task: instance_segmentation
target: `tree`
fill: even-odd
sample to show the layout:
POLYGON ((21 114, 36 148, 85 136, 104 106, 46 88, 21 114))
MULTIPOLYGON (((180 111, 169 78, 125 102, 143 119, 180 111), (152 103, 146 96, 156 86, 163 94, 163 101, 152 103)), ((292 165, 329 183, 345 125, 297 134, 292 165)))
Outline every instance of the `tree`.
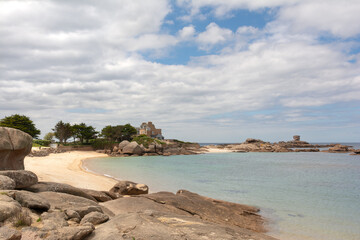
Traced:
POLYGON ((81 123, 79 124, 75 124, 72 126, 73 134, 75 137, 79 138, 81 143, 83 144, 85 139, 85 142, 88 143, 90 139, 95 139, 98 132, 94 130, 96 129, 95 128, 91 126, 87 126, 85 123, 81 123))
POLYGON ((101 132, 101 135, 105 137, 110 141, 114 141, 131 140, 133 136, 137 134, 137 132, 136 128, 135 128, 129 124, 125 124, 127 125, 121 125, 113 126, 109 125, 103 128, 101 132))
POLYGON ((124 125, 124 126, 122 130, 122 139, 120 140, 129 140, 129 141, 131 140, 133 136, 137 134, 137 132, 136 128, 130 125, 131 124, 128 124, 124 125))
POLYGON ((51 141, 52 141, 55 136, 55 133, 54 132, 50 132, 48 133, 44 136, 44 140, 51 141))
POLYGON ((114 126, 109 125, 105 127, 104 127, 101 132, 101 135, 105 137, 110 141, 120 141, 122 138, 122 130, 124 126, 120 125, 114 126))
POLYGON ((72 128, 70 124, 71 123, 65 123, 61 121, 59 121, 55 126, 55 127, 53 130, 57 139, 59 139, 60 143, 65 143, 66 145, 66 141, 73 135, 72 128))
POLYGON ((31 119, 30 121, 30 118, 24 115, 15 114, 4 118, 0 120, 0 126, 4 127, 8 127, 18 129, 29 134, 30 135, 34 138, 37 138, 41 131, 35 127, 35 125, 31 119))

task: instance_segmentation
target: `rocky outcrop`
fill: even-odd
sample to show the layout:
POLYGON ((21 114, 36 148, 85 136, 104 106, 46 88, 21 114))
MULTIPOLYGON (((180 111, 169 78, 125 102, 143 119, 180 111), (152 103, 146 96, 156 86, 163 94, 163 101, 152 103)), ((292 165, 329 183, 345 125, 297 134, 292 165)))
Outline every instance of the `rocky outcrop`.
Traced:
POLYGON ((4 127, 0 127, 0 170, 24 170, 24 160, 25 156, 29 154, 31 150, 32 146, 32 137, 28 134, 24 132, 17 129, 4 127))
POLYGON ((360 149, 355 149, 354 148, 352 156, 353 155, 360 155, 360 149))
POLYGON ((80 215, 81 218, 85 216, 87 214, 94 211, 103 213, 101 206, 97 203, 91 200, 85 198, 72 195, 64 193, 54 192, 42 192, 38 193, 39 196, 45 199, 50 203, 51 209, 59 209, 63 211, 68 210, 72 210, 76 212, 80 215))
POLYGON ((265 143, 265 142, 259 139, 247 138, 245 142, 244 141, 245 144, 256 143, 265 143))
POLYGON ((348 146, 343 145, 339 144, 336 144, 335 146, 329 148, 328 151, 328 152, 337 153, 344 153, 351 152, 354 150, 348 146))
POLYGON ((26 188, 38 193, 21 190, 2 190, 0 197, 0 226, 11 226, 22 218, 26 220, 26 226, 21 228, 21 232, 8 228, 0 229, 0 238, 4 236, 3 232, 8 232, 7 239, 34 239, 60 240, 65 239, 160 239, 241 239, 274 240, 260 233, 266 231, 263 227, 264 220, 257 213, 259 209, 252 207, 208 198, 181 189, 177 194, 166 192, 148 194, 148 187, 144 184, 139 184, 128 181, 121 181, 108 192, 97 191, 85 189, 81 190, 66 184, 52 183, 38 183, 26 188), (89 196, 108 201, 99 204, 94 200, 89 200, 89 196), (118 198, 113 201, 108 198, 118 198), (71 193, 58 192, 59 190, 71 193), (94 225, 97 225, 96 231, 94 225))
POLYGON ((102 204, 112 211, 116 216, 98 227, 88 238, 93 240, 108 239, 152 239, 156 240, 169 239, 211 239, 215 240, 222 239, 226 240, 234 239, 273 240, 275 239, 249 229, 255 229, 260 232, 264 230, 262 226, 263 220, 257 213, 257 208, 211 199, 181 189, 176 195, 168 192, 163 192, 146 195, 140 195, 128 198, 122 198, 106 202, 102 204), (245 228, 241 226, 244 224, 245 228))
POLYGON ((87 224, 85 223, 90 223, 94 225, 97 225, 105 222, 109 220, 109 216, 106 215, 102 213, 98 212, 91 212, 83 217, 80 223, 82 225, 87 224))
POLYGON ((46 211, 50 209, 50 205, 48 201, 34 193, 25 191, 16 191, 14 195, 16 201, 17 201, 24 207, 40 211, 46 211))
POLYGON ((167 240, 171 239, 186 240, 196 240, 200 239, 217 240, 235 240, 233 239, 242 240, 274 240, 274 238, 257 233, 252 232, 248 230, 230 226, 225 227, 225 226, 208 222, 195 217, 163 212, 156 212, 148 211, 146 212, 126 212, 118 215, 106 223, 99 226, 88 238, 89 240, 118 239, 135 239, 158 240, 167 240))
POLYGON ((128 145, 130 142, 126 140, 122 141, 120 144, 119 142, 118 149, 118 150, 122 151, 124 147, 128 145))
POLYGON ((61 153, 66 152, 66 150, 58 148, 41 148, 43 149, 36 150, 32 150, 28 155, 28 157, 43 157, 47 156, 52 153, 53 154, 61 153))
MULTIPOLYGON (((114 199, 110 196, 114 196, 108 192, 104 191, 99 191, 87 189, 80 189, 80 190, 96 199, 96 201, 100 202, 104 202, 114 199)), ((116 198, 115 196, 114 198, 116 198)))
POLYGON ((122 153, 127 154, 131 154, 131 155, 135 154, 137 155, 141 155, 143 154, 143 150, 137 142, 132 142, 128 144, 124 147, 123 146, 122 153))
POLYGON ((21 212, 21 205, 16 201, 10 197, 6 195, 2 194, 0 194, 0 222, 5 220, 11 217, 20 212, 21 212))
POLYGON ((148 186, 144 184, 140 184, 129 181, 120 181, 112 187, 109 192, 114 194, 117 195, 134 195, 147 194, 149 190, 148 186))
POLYGON ((80 189, 67 184, 62 183, 48 182, 39 182, 39 183, 32 185, 24 189, 31 192, 39 193, 40 192, 54 192, 65 193, 89 199, 89 200, 96 201, 96 199, 83 191, 80 189))
POLYGON ((83 239, 92 233, 94 229, 94 226, 90 224, 86 225, 78 226, 72 226, 64 227, 60 229, 58 229, 49 233, 49 236, 45 239, 50 240, 62 240, 66 239, 71 240, 79 240, 83 239))
POLYGON ((259 209, 254 207, 208 198, 185 190, 180 190, 175 194, 167 192, 163 192, 146 195, 137 196, 139 197, 148 198, 160 204, 169 205, 201 218, 201 219, 216 223, 236 226, 259 232, 264 232, 263 224, 263 220, 259 214, 258 216, 259 209))
POLYGON ((20 189, 28 187, 33 185, 37 183, 38 181, 37 175, 33 173, 34 172, 23 170, 8 170, 6 171, 0 171, 0 175, 6 176, 12 179, 15 183, 15 187, 16 189, 20 189))
POLYGON ((4 227, 0 227, 0 239, 3 240, 20 240, 22 236, 20 231, 16 230, 12 228, 6 227, 8 226, 2 226, 4 227))
POLYGON ((0 175, 0 190, 10 190, 15 189, 16 184, 14 180, 6 176, 0 175))

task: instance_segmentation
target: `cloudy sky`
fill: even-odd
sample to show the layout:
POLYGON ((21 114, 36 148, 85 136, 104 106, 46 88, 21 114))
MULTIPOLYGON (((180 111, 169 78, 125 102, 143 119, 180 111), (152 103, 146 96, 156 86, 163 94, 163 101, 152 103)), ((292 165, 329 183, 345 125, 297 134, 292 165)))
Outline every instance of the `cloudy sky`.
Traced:
POLYGON ((54 0, 28 1, 0 0, 0 118, 18 113, 29 116, 44 135, 60 120, 72 123, 86 122, 101 130, 103 126, 130 123, 136 126, 145 121, 153 121, 157 127, 162 128, 165 137, 200 142, 240 142, 250 137, 271 141, 290 140, 294 134, 300 134, 304 140, 315 142, 328 141, 360 141, 360 0, 179 0, 155 0, 151 1, 135 0, 54 0))

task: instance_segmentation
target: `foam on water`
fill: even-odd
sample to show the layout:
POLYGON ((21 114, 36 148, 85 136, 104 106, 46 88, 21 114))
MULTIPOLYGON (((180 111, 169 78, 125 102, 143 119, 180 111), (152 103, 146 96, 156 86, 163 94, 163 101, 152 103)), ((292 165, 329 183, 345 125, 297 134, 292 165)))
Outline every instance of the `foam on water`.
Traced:
POLYGON ((86 167, 96 172, 109 175, 119 179, 130 180, 148 184, 152 192, 159 191, 170 191, 175 192, 180 189, 186 189, 204 195, 229 201, 253 205, 260 207, 262 211, 261 213, 270 219, 270 235, 287 240, 360 240, 360 156, 351 156, 347 154, 313 153, 226 153, 224 154, 208 154, 187 156, 110 158, 100 160, 90 159, 85 162, 86 167))

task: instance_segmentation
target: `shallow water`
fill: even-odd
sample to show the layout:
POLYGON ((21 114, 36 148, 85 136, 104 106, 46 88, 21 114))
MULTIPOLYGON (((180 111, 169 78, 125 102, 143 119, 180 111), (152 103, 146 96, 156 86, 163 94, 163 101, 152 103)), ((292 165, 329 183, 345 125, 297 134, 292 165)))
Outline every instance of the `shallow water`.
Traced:
POLYGON ((270 235, 286 240, 360 240, 360 156, 351 156, 347 154, 313 153, 224 153, 220 154, 208 154, 184 156, 158 157, 140 157, 91 159, 85 162, 85 167, 98 173, 105 174, 124 180, 129 180, 148 184, 152 192, 163 190, 175 192, 180 189, 185 189, 215 198, 257 206, 261 208, 261 213, 270 219, 270 235))

